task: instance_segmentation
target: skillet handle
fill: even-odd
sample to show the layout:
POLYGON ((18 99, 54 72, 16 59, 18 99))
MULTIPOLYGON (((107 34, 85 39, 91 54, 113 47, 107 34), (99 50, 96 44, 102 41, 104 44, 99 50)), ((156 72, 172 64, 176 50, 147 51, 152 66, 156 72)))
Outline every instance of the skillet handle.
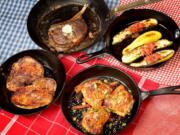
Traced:
POLYGON ((78 64, 82 64, 87 62, 90 61, 90 60, 100 56, 107 52, 105 49, 102 49, 102 50, 95 52, 87 54, 84 54, 80 56, 76 59, 76 61, 78 64))
POLYGON ((176 85, 178 86, 172 86, 163 88, 156 90, 145 92, 141 92, 141 99, 144 100, 148 97, 153 96, 163 95, 170 94, 180 94, 180 85, 176 85))

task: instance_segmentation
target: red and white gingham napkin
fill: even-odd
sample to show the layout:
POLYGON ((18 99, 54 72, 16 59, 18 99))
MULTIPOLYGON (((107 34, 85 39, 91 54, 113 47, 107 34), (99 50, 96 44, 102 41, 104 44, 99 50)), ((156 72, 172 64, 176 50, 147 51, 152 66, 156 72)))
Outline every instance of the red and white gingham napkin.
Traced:
MULTIPOLYGON (((126 70, 132 71, 138 74, 154 81, 162 85, 180 85, 180 48, 179 49, 174 57, 167 63, 163 66, 157 69, 148 71, 137 70, 133 70, 126 67, 125 67, 114 58, 111 56, 107 56, 103 58, 115 65, 117 65, 126 70)), ((162 0, 161 2, 155 3, 142 7, 140 8, 147 8, 156 10, 164 13, 171 17, 176 22, 180 29, 180 1, 178 0, 162 0)), ((126 4, 136 0, 121 0, 121 4, 126 4)), ((180 46, 180 42, 179 45, 180 46)))
MULTIPOLYGON (((178 96, 166 95, 168 96, 161 96, 155 97, 148 99, 142 103, 140 110, 135 119, 125 130, 121 132, 121 135, 162 135, 166 134, 167 135, 179 135, 180 131, 180 115, 179 117, 180 111, 180 101, 178 96)), ((0 112, 0 134, 3 135, 7 134, 8 135, 58 135, 56 134, 65 135, 77 135, 82 134, 72 127, 70 125, 66 120, 63 115, 60 106, 60 102, 58 101, 48 108, 40 113, 29 116, 22 116, 14 115, 1 109, 0 112)), ((65 66, 66 71, 67 79, 71 78, 80 71, 92 65, 97 64, 102 64, 111 66, 115 66, 113 64, 106 61, 102 59, 96 59, 85 64, 80 65, 76 64, 76 57, 79 56, 79 53, 72 56, 66 56, 60 57, 65 66)), ((125 71, 134 79, 140 88, 146 91, 152 89, 156 89, 160 86, 158 84, 150 80, 136 74, 132 72, 125 71)), ((121 69, 120 65, 115 67, 121 69)))

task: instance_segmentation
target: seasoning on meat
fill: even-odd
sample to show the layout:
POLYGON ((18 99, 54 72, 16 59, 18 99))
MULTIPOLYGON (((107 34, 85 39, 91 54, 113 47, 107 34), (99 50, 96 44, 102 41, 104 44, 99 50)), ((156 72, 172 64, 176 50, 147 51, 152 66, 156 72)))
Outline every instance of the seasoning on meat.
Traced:
POLYGON ((82 127, 87 131, 92 134, 100 134, 102 130, 104 125, 108 120, 110 116, 110 113, 102 107, 98 109, 97 110, 92 108, 88 109, 87 112, 86 111, 83 115, 82 123, 82 127))
POLYGON ((108 84, 104 83, 100 80, 93 79, 95 80, 89 80, 82 83, 77 86, 76 86, 75 90, 76 92, 80 92, 81 91, 83 95, 85 102, 92 106, 94 108, 99 108, 102 104, 103 100, 107 95, 111 93, 112 89, 108 84))
POLYGON ((56 89, 57 85, 55 80, 51 78, 44 77, 44 67, 37 61, 33 58, 29 56, 24 56, 12 65, 6 84, 6 86, 8 90, 13 92, 11 98, 11 102, 16 106, 20 108, 27 109, 33 109, 41 107, 47 105, 52 102, 56 89))
POLYGON ((11 98, 11 102, 16 106, 20 108, 27 109, 33 109, 41 107, 47 105, 52 102, 54 94, 55 91, 57 86, 55 80, 50 78, 41 78, 41 79, 34 81, 32 85, 26 86, 20 88, 15 92, 11 98))
POLYGON ((104 103, 107 108, 114 113, 115 113, 123 117, 127 115, 131 110, 133 106, 134 102, 133 96, 127 91, 123 85, 118 86, 109 96, 109 97, 105 99, 104 103))
POLYGON ((130 114, 130 112, 133 107, 134 102, 133 95, 127 90, 125 88, 120 82, 112 78, 100 77, 96 78, 92 78, 81 83, 75 87, 75 93, 72 97, 70 103, 70 111, 72 118, 72 119, 78 127, 82 128, 82 129, 85 133, 92 134, 106 134, 105 131, 107 127, 110 128, 114 128, 118 125, 117 124, 121 126, 125 126, 126 122, 123 122, 122 117, 124 117, 128 114, 130 114), (121 124, 124 123, 123 125, 121 124))
POLYGON ((86 10, 88 6, 86 3, 83 8, 74 16, 70 19, 64 22, 62 22, 55 24, 51 25, 48 31, 49 39, 49 47, 53 48, 54 49, 58 52, 62 52, 67 51, 72 48, 79 45, 84 39, 86 36, 88 31, 88 27, 86 23, 82 17, 82 16, 86 10))
POLYGON ((37 61, 31 57, 29 56, 24 56, 26 57, 21 58, 16 62, 13 64, 11 69, 10 74, 8 77, 6 85, 7 89, 11 91, 15 91, 21 87, 25 85, 32 84, 35 80, 40 78, 44 76, 44 69, 42 65, 37 61))

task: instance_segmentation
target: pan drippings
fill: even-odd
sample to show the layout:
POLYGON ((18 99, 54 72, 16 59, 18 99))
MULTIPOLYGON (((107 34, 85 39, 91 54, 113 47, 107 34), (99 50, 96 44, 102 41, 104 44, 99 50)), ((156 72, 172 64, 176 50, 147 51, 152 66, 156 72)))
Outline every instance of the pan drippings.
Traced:
POLYGON ((130 118, 131 110, 133 106, 134 102, 134 100, 131 94, 131 91, 126 88, 117 80, 113 78, 106 77, 102 77, 92 78, 85 81, 81 83, 77 86, 75 87, 75 91, 72 95, 69 102, 69 106, 68 107, 70 111, 70 115, 72 119, 76 125, 78 127, 84 132, 87 134, 109 134, 109 135, 117 132, 125 127, 127 122, 130 118), (119 96, 122 94, 124 96, 119 96), (125 106, 124 108, 121 106, 125 106), (88 124, 85 123, 87 122, 88 124))

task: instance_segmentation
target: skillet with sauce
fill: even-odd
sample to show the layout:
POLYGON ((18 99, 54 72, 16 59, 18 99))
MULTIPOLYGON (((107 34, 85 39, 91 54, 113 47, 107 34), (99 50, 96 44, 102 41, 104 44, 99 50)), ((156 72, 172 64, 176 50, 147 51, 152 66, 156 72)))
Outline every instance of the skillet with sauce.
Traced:
POLYGON ((98 78, 93 78, 86 80, 75 87, 75 92, 73 93, 69 103, 69 108, 72 120, 86 133, 95 134, 111 134, 114 130, 114 132, 122 127, 126 125, 126 120, 130 114, 133 106, 134 102, 133 96, 131 95, 131 91, 124 86, 117 80, 113 78, 105 77, 96 77, 98 78))

